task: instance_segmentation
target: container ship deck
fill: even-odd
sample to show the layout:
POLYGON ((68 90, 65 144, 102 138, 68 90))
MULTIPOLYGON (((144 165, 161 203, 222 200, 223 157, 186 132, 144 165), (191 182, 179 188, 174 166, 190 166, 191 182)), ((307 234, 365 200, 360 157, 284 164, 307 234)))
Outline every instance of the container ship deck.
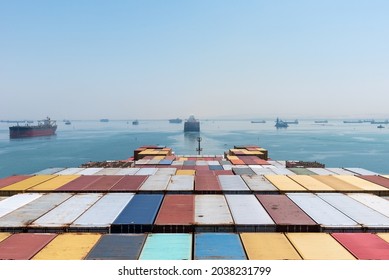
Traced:
POLYGON ((217 259, 246 260, 325 259, 329 260, 350 259, 389 259, 389 175, 380 174, 361 168, 328 168, 321 166, 293 163, 271 159, 266 149, 256 146, 235 146, 221 155, 175 155, 171 148, 156 146, 144 146, 136 150, 131 158, 116 162, 88 163, 81 167, 65 168, 49 168, 33 174, 15 175, 0 179, 0 259, 57 259, 144 260, 149 259, 186 260, 217 259))

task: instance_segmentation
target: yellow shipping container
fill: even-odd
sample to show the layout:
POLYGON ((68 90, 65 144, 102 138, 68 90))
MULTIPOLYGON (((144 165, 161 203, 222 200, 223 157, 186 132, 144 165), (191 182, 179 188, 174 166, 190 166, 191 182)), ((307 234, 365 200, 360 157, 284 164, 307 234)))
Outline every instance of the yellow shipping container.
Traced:
POLYGON ((329 186, 337 191, 361 191, 361 189, 355 186, 337 178, 332 175, 312 175, 310 176, 329 186))
POLYGON ((177 170, 176 173, 176 175, 195 175, 195 172, 197 171, 193 170, 177 170))
POLYGON ((374 183, 357 177, 353 175, 333 175, 334 177, 353 185, 354 185, 362 190, 367 191, 388 191, 388 189, 384 187, 374 183))
POLYGON ((18 191, 22 192, 39 184, 52 179, 58 176, 59 175, 36 175, 34 176, 26 179, 16 183, 10 185, 1 189, 1 191, 18 191))
POLYGON ((310 260, 355 260, 355 257, 350 253, 328 233, 286 233, 286 236, 302 257, 303 259, 310 260))
POLYGON ((4 240, 12 234, 9 233, 4 233, 0 232, 0 242, 4 240))
POLYGON ((335 191, 333 188, 323 183, 308 175, 288 175, 289 179, 290 178, 304 187, 310 191, 314 191, 312 192, 319 191, 335 191))
POLYGON ((294 191, 306 191, 307 189, 302 186, 285 175, 265 175, 266 179, 267 179, 276 187, 281 191, 283 192, 294 191))
POLYGON ((301 260, 301 257, 288 240, 283 233, 240 233, 241 239, 249 260, 301 260))
POLYGON ((48 181, 46 181, 37 185, 33 187, 28 189, 28 191, 49 191, 54 190, 68 183, 81 176, 82 175, 60 175, 48 181))
POLYGON ((377 233, 377 236, 389 243, 389 233, 377 233))
POLYGON ((97 243, 101 236, 101 234, 93 233, 65 233, 58 236, 54 239, 40 251, 31 259, 36 260, 80 260, 84 259, 96 243, 97 243))

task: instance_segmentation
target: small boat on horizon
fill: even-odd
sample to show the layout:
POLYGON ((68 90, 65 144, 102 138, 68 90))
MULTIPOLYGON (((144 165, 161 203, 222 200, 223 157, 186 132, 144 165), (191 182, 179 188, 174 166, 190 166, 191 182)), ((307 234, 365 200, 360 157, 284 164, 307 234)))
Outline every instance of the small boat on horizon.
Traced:
POLYGON ((384 126, 380 124, 380 125, 376 127, 381 129, 382 128, 386 128, 384 126))
POLYGON ((176 119, 169 119, 169 123, 182 123, 182 119, 178 118, 174 118, 176 119))
POLYGON ((100 118, 100 122, 109 122, 109 119, 105 118, 101 119, 100 118))
POLYGON ((288 123, 287 123, 283 121, 278 118, 277 117, 275 127, 278 128, 286 128, 288 127, 288 123))
POLYGON ((135 120, 131 123, 134 125, 138 125, 139 123, 139 121, 138 120, 135 120))

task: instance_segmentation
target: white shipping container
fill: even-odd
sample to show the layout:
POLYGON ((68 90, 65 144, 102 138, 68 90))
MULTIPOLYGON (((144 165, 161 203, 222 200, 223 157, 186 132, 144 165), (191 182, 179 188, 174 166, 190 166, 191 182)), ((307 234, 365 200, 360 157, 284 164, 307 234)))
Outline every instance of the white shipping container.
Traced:
POLYGON ((46 169, 45 169, 35 173, 32 174, 34 175, 51 175, 61 171, 65 169, 66 168, 48 168, 46 169))
POLYGON ((147 165, 148 164, 150 160, 148 159, 142 159, 135 161, 135 164, 138 165, 147 165))
POLYGON ((34 193, 25 193, 21 194, 17 194, 0 201, 0 217, 4 216, 13 211, 37 199, 42 196, 42 194, 34 193))
POLYGON ((325 168, 307 168, 307 170, 308 170, 315 173, 315 174, 320 175, 331 175, 335 174, 335 173, 325 168))
POLYGON ((85 169, 86 168, 67 168, 65 169, 60 171, 54 174, 57 175, 73 175, 85 169))
POLYGON ((331 205, 326 202, 316 195, 311 193, 287 193, 287 196, 318 224, 319 224, 323 227, 332 228, 362 228, 359 224, 331 205))
POLYGON ((227 191, 249 191, 249 189, 248 187, 241 177, 242 176, 236 175, 217 175, 222 190, 227 191))
POLYGON ((159 168, 157 172, 156 171, 155 175, 175 175, 177 170, 176 168, 159 168))
POLYGON ((228 165, 226 164, 227 165, 222 165, 224 171, 225 170, 232 170, 233 166, 232 165, 228 165))
POLYGON ((207 166, 208 164, 208 162, 203 160, 200 160, 196 161, 195 165, 198 166, 207 166))
POLYGON ((45 194, 40 197, 21 207, 12 212, 7 215, 0 218, 0 227, 24 227, 31 223, 71 197, 73 194, 65 193, 48 193, 50 194, 45 194))
POLYGON ((76 173, 78 175, 94 175, 98 172, 104 169, 102 168, 85 168, 85 169, 81 171, 76 173))
POLYGON ((174 166, 180 166, 184 164, 184 161, 173 161, 171 165, 174 166))
POLYGON ((369 207, 373 209, 378 212, 379 212, 388 217, 389 217, 389 201, 381 197, 372 194, 362 193, 349 193, 348 196, 369 207))
POLYGON ((102 197, 102 194, 94 193, 90 193, 86 194, 77 194, 44 215, 32 223, 30 227, 66 227, 79 217, 81 215, 98 200, 102 197))
POLYGON ((141 169, 139 168, 120 168, 120 170, 115 174, 118 175, 134 175, 141 169))
POLYGON ((246 225, 275 225, 274 222, 258 200, 254 195, 225 195, 228 204, 235 224, 246 225))
POLYGON ((193 191, 194 187, 194 176, 192 175, 172 175, 169 182, 167 188, 168 191, 193 191))
POLYGON ((109 193, 104 196, 72 223, 69 227, 109 227, 112 223, 134 196, 134 193, 109 193))
POLYGON ((291 171, 284 167, 279 167, 271 169, 275 174, 282 175, 295 175, 295 173, 291 171))
POLYGON ((243 175, 241 176, 251 191, 277 191, 279 190, 264 177, 265 176, 259 175, 243 175))
POLYGON ((154 175, 158 170, 158 168, 146 167, 148 168, 141 168, 137 171, 135 175, 154 175))
POLYGON ((356 174, 352 172, 344 169, 342 168, 325 168, 328 170, 338 175, 354 175, 356 174))
POLYGON ((378 173, 374 172, 371 171, 363 168, 353 168, 347 167, 349 168, 344 168, 349 171, 350 171, 359 175, 378 175, 378 173))
POLYGON ((103 169, 95 173, 94 175, 117 175, 118 172, 121 171, 121 168, 103 168, 103 169))
POLYGON ((142 191, 162 191, 166 190, 168 184, 170 180, 171 175, 151 175, 153 176, 149 176, 141 186, 139 190, 142 191))
POLYGON ((226 201, 224 195, 195 195, 195 223, 201 225, 233 225, 233 220, 226 201))
POLYGON ((317 194, 318 196, 357 222, 367 228, 372 227, 374 228, 379 227, 389 227, 389 218, 378 212, 366 206, 359 202, 344 194, 338 193, 320 193, 322 194, 317 194))
POLYGON ((220 162, 216 160, 212 161, 208 161, 208 165, 220 165, 220 162))
POLYGON ((252 168, 253 171, 258 175, 272 175, 277 174, 271 170, 275 169, 273 168, 265 168, 267 167, 263 168, 264 167, 260 168, 252 168))
POLYGON ((285 168, 285 165, 281 164, 277 161, 271 160, 266 161, 273 166, 276 167, 281 168, 285 168))

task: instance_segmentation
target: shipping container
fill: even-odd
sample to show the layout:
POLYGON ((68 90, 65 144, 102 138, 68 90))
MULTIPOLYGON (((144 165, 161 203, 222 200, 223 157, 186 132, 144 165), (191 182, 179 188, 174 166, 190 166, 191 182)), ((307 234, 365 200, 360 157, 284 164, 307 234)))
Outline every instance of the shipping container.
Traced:
POLYGON ((130 202, 134 195, 133 193, 108 193, 99 200, 85 212, 71 224, 69 229, 72 231, 85 231, 96 232, 109 233, 111 225, 122 211, 126 205, 130 202))
POLYGON ((0 260, 26 260, 30 259, 44 247, 52 240, 58 235, 52 234, 38 233, 34 234, 30 233, 18 233, 10 236, 1 242, 0 243, 0 260))
POLYGON ((379 175, 378 173, 362 168, 354 168, 349 167, 345 168, 345 169, 354 173, 358 175, 379 175))
POLYGON ((138 172, 140 168, 120 168, 120 170, 115 174, 118 175, 134 175, 138 172))
POLYGON ((76 219, 88 209, 101 198, 102 194, 94 193, 88 194, 77 194, 73 196, 57 207, 47 213, 29 225, 29 230, 33 231, 40 230, 40 231, 45 230, 49 231, 53 230, 58 231, 63 230, 67 230, 68 226, 76 219))
POLYGON ((389 230, 389 218, 355 200, 348 196, 344 194, 338 193, 322 193, 317 195, 324 200, 363 226, 365 229, 373 231, 378 229, 382 230, 387 229, 389 230))
POLYGON ((233 220, 227 203, 223 195, 195 195, 195 225, 196 223, 195 231, 201 232, 206 231, 218 232, 221 231, 233 231, 233 220))
POLYGON ((194 205, 194 195, 191 195, 165 195, 164 199, 160 208, 154 224, 154 232, 171 233, 186 233, 193 232, 194 216, 195 212, 194 205))
POLYGON ((192 260, 192 234, 171 234, 157 233, 155 234, 149 234, 147 237, 139 258, 141 260, 192 260))
POLYGON ((314 192, 332 192, 336 190, 333 188, 323 183, 308 175, 288 175, 289 179, 290 178, 305 188, 309 191, 314 192))
POLYGON ((363 190, 356 186, 346 182, 337 178, 332 175, 311 175, 311 177, 329 186, 337 191, 342 192, 360 192, 363 190))
POLYGON ((49 243, 32 258, 32 260, 83 260, 100 238, 101 236, 100 234, 92 233, 67 233, 63 234, 60 234, 49 243))
POLYGON ((382 239, 376 235, 371 233, 332 233, 331 235, 343 246, 358 259, 365 260, 389 260, 389 244, 382 239))
POLYGON ((243 180, 239 175, 218 175, 218 180, 219 180, 222 191, 226 193, 250 193, 250 190, 246 184, 243 180))
POLYGON ((118 216, 112 224, 111 229, 111 233, 142 233, 151 232, 153 228, 153 224, 156 216, 159 210, 163 198, 163 194, 136 194, 123 210, 118 216))
POLYGON ((360 175, 358 177, 364 180, 366 180, 373 183, 380 185, 388 189, 389 189, 389 179, 382 176, 370 175, 360 175))
POLYGON ((350 253, 341 245, 328 233, 286 233, 285 235, 304 260, 355 260, 355 257, 350 253))
POLYGON ((48 168, 43 170, 42 170, 38 172, 33 173, 33 175, 51 175, 61 171, 65 169, 66 168, 48 168))
POLYGON ((78 175, 96 175, 96 173, 104 169, 102 168, 86 168, 76 173, 78 175))
MULTIPOLYGON (((81 176, 58 188, 52 191, 69 192, 78 192, 80 191, 89 185, 98 180, 102 177, 98 175, 89 175, 87 176, 81 176)), ((60 175, 63 176, 67 176, 65 175, 60 175)))
POLYGON ((253 171, 258 175, 272 175, 277 174, 271 170, 273 170, 273 168, 262 168, 256 167, 258 168, 252 168, 253 171))
POLYGON ((51 193, 49 194, 45 194, 23 206, 15 210, 7 215, 0 218, 0 227, 2 230, 15 231, 20 231, 24 230, 27 226, 37 219, 45 214, 71 197, 73 195, 66 193, 51 193))
MULTIPOLYGON (((325 168, 329 171, 334 173, 335 174, 342 175, 354 175, 356 174, 352 172, 344 169, 342 168, 325 168)), ((333 174, 329 174, 329 175, 333 175, 333 174)))
POLYGON ((142 185, 146 180, 149 176, 141 175, 127 175, 129 176, 125 176, 110 189, 111 193, 113 191, 117 192, 138 191, 142 185))
POLYGON ((289 168, 287 169, 298 175, 315 175, 315 173, 311 171, 306 168, 289 168))
MULTIPOLYGON (((121 168, 103 168, 103 169, 95 173, 94 175, 119 175, 121 174, 117 174, 120 170, 121 172, 121 168)), ((124 175, 126 174, 122 174, 120 175, 124 175)))
POLYGON ((276 224, 277 226, 277 231, 282 232, 317 232, 320 230, 320 226, 313 220, 302 210, 285 195, 272 195, 265 194, 261 195, 256 195, 256 196, 276 224))
POLYGON ((221 192, 221 189, 218 178, 216 176, 212 175, 195 175, 194 180, 194 187, 196 192, 211 193, 221 192))
POLYGON ((154 167, 151 167, 147 168, 141 168, 134 174, 137 175, 154 175, 158 170, 159 169, 154 167))
POLYGON ((380 213, 388 217, 389 217, 389 201, 376 195, 364 193, 349 193, 348 196, 367 206, 380 213))
POLYGON ((238 234, 232 233, 198 233, 194 235, 195 239, 194 244, 194 259, 197 260, 246 260, 247 258, 238 234))
POLYGON ((124 175, 101 175, 100 174, 101 178, 84 187, 82 190, 83 192, 88 191, 92 191, 96 192, 98 191, 107 192, 113 187, 122 179, 124 178, 124 175))
POLYGON ((247 167, 243 168, 239 168, 233 167, 232 170, 235 175, 254 175, 255 173, 251 168, 247 167))
POLYGON ((195 170, 177 170, 176 173, 176 175, 186 175, 193 176, 197 173, 196 172, 195 170))
POLYGON ((249 260, 301 260, 301 257, 283 233, 241 233, 240 235, 246 252, 249 260))
POLYGON ((389 243, 389 233, 376 233, 376 235, 388 243, 389 243))
POLYGON ((159 168, 155 175, 175 175, 177 170, 176 168, 159 168))
POLYGON ((271 160, 266 161, 271 165, 276 167, 279 168, 285 168, 285 164, 280 163, 277 161, 271 160))
POLYGON ((19 192, 23 192, 39 184, 52 179, 56 177, 56 175, 36 175, 29 178, 4 187, 0 189, 0 192, 11 194, 12 193, 19 192))
POLYGON ((0 243, 11 235, 10 233, 0 232, 0 243))
POLYGON ((378 193, 383 192, 387 192, 389 191, 387 188, 357 177, 358 176, 348 175, 333 175, 334 177, 353 185, 354 185, 362 190, 361 191, 367 191, 378 193))
POLYGON ((56 173, 53 174, 55 175, 73 175, 79 172, 80 172, 86 168, 67 168, 65 169, 60 171, 56 173))
POLYGON ((102 236, 86 257, 85 259, 90 260, 137 260, 140 254, 144 243, 146 238, 146 234, 108 234, 102 236))
POLYGON ((256 192, 278 192, 278 189, 265 178, 264 176, 260 175, 241 175, 242 178, 251 191, 256 192))
POLYGON ((31 193, 26 193, 24 194, 20 194, 14 195, 5 199, 1 201, 0 202, 0 217, 2 217, 23 206, 41 197, 42 195, 43 194, 31 193))
POLYGON ((194 189, 194 176, 192 175, 173 175, 171 177, 167 187, 167 191, 180 192, 184 192, 193 191, 194 189))
POLYGON ((169 175, 151 175, 153 176, 149 176, 142 185, 139 190, 142 191, 158 192, 162 192, 165 191, 170 181, 171 176, 169 175))
POLYGON ((288 193, 287 196, 300 208, 312 218, 315 222, 321 226, 321 230, 325 232, 342 231, 361 231, 362 229, 361 225, 356 222, 337 209, 320 198, 316 195, 311 193, 288 193))
POLYGON ((267 180, 271 183, 281 192, 295 192, 308 191, 304 187, 294 181, 285 175, 264 175, 267 180))
POLYGON ((307 170, 309 170, 314 173, 318 175, 331 175, 335 174, 335 173, 325 168, 307 168, 307 170))
POLYGON ((276 226, 274 222, 263 207, 259 202, 254 195, 225 195, 227 202, 235 224, 235 228, 237 232, 256 232, 260 231, 267 232, 272 232, 276 231, 276 226))
POLYGON ((43 192, 52 191, 57 189, 74 180, 78 178, 81 175, 59 175, 61 176, 56 176, 56 177, 44 182, 37 185, 33 187, 28 189, 29 192, 43 192))
POLYGON ((283 167, 275 167, 277 168, 272 168, 272 170, 275 174, 282 175, 294 175, 295 173, 291 171, 287 168, 283 167))
POLYGON ((0 190, 1 192, 1 188, 5 187, 32 177, 32 175, 13 175, 15 176, 11 176, 4 178, 0 178, 0 190))
POLYGON ((210 165, 208 166, 209 170, 224 170, 223 166, 219 165, 210 165))

